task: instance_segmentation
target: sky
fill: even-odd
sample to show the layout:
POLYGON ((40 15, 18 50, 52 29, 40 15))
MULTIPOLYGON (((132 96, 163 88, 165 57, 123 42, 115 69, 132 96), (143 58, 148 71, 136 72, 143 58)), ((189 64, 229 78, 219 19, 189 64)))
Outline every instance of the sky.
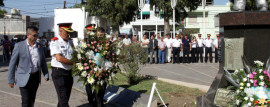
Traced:
MULTIPOLYGON (((63 8, 64 0, 4 0, 5 7, 0 7, 0 8, 4 9, 3 8, 7 10, 8 13, 10 13, 11 9, 14 8, 21 10, 21 14, 24 15, 26 15, 37 18, 42 17, 50 17, 54 16, 54 9, 59 8, 63 8)), ((75 3, 79 3, 82 1, 80 0, 66 0, 67 4, 66 8, 67 7, 70 7, 74 5, 75 3)), ((214 5, 224 5, 230 0, 215 0, 214 5)))

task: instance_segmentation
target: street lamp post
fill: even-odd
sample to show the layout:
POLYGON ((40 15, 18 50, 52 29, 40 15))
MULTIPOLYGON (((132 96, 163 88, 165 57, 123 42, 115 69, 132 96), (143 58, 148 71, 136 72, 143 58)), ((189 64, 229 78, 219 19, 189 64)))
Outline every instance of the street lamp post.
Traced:
POLYGON ((175 9, 177 2, 177 0, 171 0, 171 6, 173 10, 173 37, 175 37, 175 9))
POLYGON ((206 38, 205 29, 205 10, 206 0, 202 0, 203 14, 203 37, 206 38))
POLYGON ((156 5, 155 7, 155 13, 158 14, 156 20, 156 32, 155 32, 157 35, 158 31, 158 24, 159 16, 159 12, 160 12, 158 7, 156 5))
POLYGON ((143 26, 142 15, 142 11, 145 4, 145 0, 138 0, 138 5, 141 15, 141 35, 139 36, 139 40, 141 40, 143 35, 143 26))
MULTIPOLYGON (((87 4, 87 1, 86 0, 81 0, 81 4, 82 4, 82 10, 83 10, 83 27, 82 28, 84 28, 86 24, 86 20, 85 20, 86 18, 85 8, 87 4)), ((83 31, 83 36, 85 36, 85 32, 83 31)), ((83 37, 83 38, 85 38, 83 37)))

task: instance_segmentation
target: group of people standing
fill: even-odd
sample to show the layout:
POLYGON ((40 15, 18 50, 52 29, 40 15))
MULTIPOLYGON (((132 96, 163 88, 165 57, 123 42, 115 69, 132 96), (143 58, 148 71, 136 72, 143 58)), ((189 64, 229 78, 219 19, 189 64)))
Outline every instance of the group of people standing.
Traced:
MULTIPOLYGON (((27 39, 23 41, 16 43, 11 58, 9 65, 8 77, 8 81, 9 87, 13 88, 15 83, 20 89, 22 103, 21 104, 22 107, 33 107, 35 102, 36 93, 40 83, 41 79, 41 74, 43 74, 46 81, 50 80, 49 79, 49 75, 46 61, 45 57, 45 53, 46 49, 44 48, 44 44, 37 42, 38 37, 38 28, 33 26, 29 26, 26 31, 27 33, 27 39)), ((69 107, 69 104, 68 104, 72 89, 73 82, 72 71, 73 62, 69 60, 73 58, 72 57, 73 49, 74 47, 72 39, 70 38, 70 34, 75 31, 71 28, 72 23, 59 23, 59 36, 51 39, 50 47, 51 51, 50 54, 52 57, 51 64, 52 70, 51 77, 53 81, 58 98, 58 103, 57 107, 69 107)), ((103 97, 105 93, 105 90, 99 91, 98 94, 93 94, 96 92, 92 90, 90 84, 86 84, 86 89, 88 97, 89 104, 95 107, 104 107, 103 101, 103 97)), ((87 32, 92 32, 96 31, 93 25, 87 25, 85 28, 87 32)), ((104 29, 99 32, 104 33, 104 29)))
MULTIPOLYGON (((220 40, 219 35, 216 35, 216 39, 213 40, 209 37, 212 35, 208 34, 206 39, 202 39, 200 34, 198 34, 198 38, 197 39, 194 35, 191 40, 188 35, 183 36, 182 33, 179 37, 177 34, 175 38, 171 38, 169 33, 163 37, 160 37, 160 35, 158 32, 157 35, 151 35, 151 40, 147 39, 146 35, 144 35, 142 40, 141 43, 142 48, 144 48, 150 57, 150 61, 149 62, 150 64, 154 63, 158 63, 163 64, 167 62, 168 63, 174 63, 172 64, 179 63, 196 63, 200 62, 203 63, 203 62, 207 63, 209 59, 210 63, 214 62, 212 60, 212 47, 216 48, 215 49, 215 63, 219 62, 219 54, 218 54, 220 50, 220 40), (183 56, 184 57, 180 58, 180 53, 182 51, 183 56), (205 54, 204 55, 204 60, 203 57, 203 51, 205 54), (205 52, 204 52, 204 48, 205 48, 205 52)), ((123 41, 125 45, 125 43, 127 40, 123 41)))
POLYGON ((6 35, 4 35, 4 40, 1 40, 0 46, 1 45, 2 45, 3 57, 5 61, 8 61, 10 58, 10 56, 12 53, 15 43, 14 39, 9 40, 8 36, 6 35))

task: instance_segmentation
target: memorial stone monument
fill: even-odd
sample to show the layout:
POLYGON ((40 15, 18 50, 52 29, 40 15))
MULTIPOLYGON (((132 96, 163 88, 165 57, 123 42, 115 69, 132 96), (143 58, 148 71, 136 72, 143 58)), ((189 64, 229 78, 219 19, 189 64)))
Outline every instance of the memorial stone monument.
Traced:
MULTIPOLYGON (((234 0, 234 7, 235 11, 226 13, 219 14, 220 20, 220 27, 224 27, 224 37, 222 45, 222 52, 224 52, 222 58, 222 62, 219 66, 219 71, 214 80, 207 93, 203 96, 197 98, 197 107, 213 107, 218 106, 214 102, 217 90, 221 88, 225 88, 231 84, 226 80, 225 76, 224 69, 225 68, 232 71, 233 70, 243 68, 241 57, 245 57, 247 65, 253 65, 255 60, 259 60, 265 63, 268 58, 269 58, 270 54, 270 11, 267 11, 268 5, 266 0, 256 0, 256 4, 258 11, 243 11, 246 1, 244 0, 234 0)), ((218 94, 221 95, 223 94, 218 94)))

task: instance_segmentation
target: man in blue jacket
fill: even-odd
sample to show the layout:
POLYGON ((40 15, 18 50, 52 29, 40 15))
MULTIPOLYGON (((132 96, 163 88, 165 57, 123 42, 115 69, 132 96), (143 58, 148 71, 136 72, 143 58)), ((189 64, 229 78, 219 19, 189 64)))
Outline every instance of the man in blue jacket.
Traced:
POLYGON ((49 79, 47 66, 43 48, 42 45, 37 43, 36 41, 38 37, 38 28, 36 27, 31 26, 27 28, 27 39, 23 41, 16 44, 14 49, 12 55, 9 66, 8 77, 8 83, 11 88, 13 88, 15 83, 18 87, 19 87, 22 98, 22 107, 33 107, 34 105, 36 94, 39 84, 41 80, 41 71, 42 71, 46 81, 50 80, 49 79))

